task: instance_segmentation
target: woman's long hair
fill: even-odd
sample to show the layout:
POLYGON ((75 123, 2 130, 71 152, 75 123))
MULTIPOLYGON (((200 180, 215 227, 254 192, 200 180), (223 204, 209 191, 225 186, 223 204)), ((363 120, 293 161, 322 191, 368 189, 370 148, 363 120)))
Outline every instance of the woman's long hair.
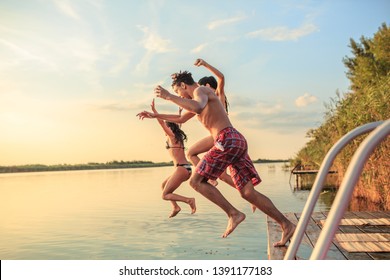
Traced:
POLYGON ((184 141, 187 141, 187 136, 184 132, 179 126, 177 123, 165 121, 166 125, 171 129, 175 136, 176 143, 181 143, 179 144, 184 145, 184 141))

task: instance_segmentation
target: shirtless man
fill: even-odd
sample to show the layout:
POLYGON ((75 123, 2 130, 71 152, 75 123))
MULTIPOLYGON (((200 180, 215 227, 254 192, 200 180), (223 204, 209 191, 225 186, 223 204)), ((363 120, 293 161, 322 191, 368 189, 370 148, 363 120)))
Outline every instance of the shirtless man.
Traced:
MULTIPOLYGON (((191 73, 185 71, 172 75, 173 80, 172 85, 174 92, 178 95, 173 95, 161 86, 157 86, 154 91, 157 97, 170 101, 187 110, 196 114, 199 120, 210 133, 214 140, 215 144, 204 156, 202 160, 197 164, 195 173, 190 177, 190 185, 205 197, 220 207, 228 215, 228 225, 222 237, 227 237, 245 218, 245 214, 239 211, 226 200, 219 190, 208 183, 209 179, 216 180, 228 166, 237 189, 243 198, 279 223, 283 231, 281 240, 275 243, 274 246, 284 246, 291 238, 295 230, 295 225, 286 218, 274 205, 270 199, 254 189, 255 185, 259 184, 261 180, 248 154, 248 150, 247 143, 243 135, 238 132, 233 126, 220 100, 215 94, 213 90, 208 87, 200 86, 194 82, 191 73)), ((143 111, 137 115, 140 119, 147 118, 157 118, 165 120, 169 120, 169 115, 157 114, 151 112, 143 111)))

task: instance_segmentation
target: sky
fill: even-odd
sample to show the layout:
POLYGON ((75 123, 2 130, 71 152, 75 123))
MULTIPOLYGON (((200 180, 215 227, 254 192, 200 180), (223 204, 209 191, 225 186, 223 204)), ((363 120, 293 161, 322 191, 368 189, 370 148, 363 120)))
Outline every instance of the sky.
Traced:
MULTIPOLYGON (((72 164, 94 162, 145 160, 159 162, 171 161, 165 147, 165 135, 156 120, 138 120, 136 113, 150 109, 154 86, 161 85, 172 92, 170 75, 181 70, 189 70, 196 81, 202 77, 211 74, 206 68, 194 66, 194 61, 200 57, 220 70, 226 78, 225 91, 230 104, 230 118, 233 124, 248 139, 250 158, 284 159, 293 158, 309 139, 305 136, 308 130, 318 127, 323 120, 326 104, 339 92, 347 93, 350 85, 342 59, 352 55, 349 43, 351 38, 357 41, 363 36, 371 39, 383 23, 390 24, 390 1, 341 0, 337 1, 303 0, 291 1, 249 0, 245 1, 113 0, 30 0, 26 1, 0 0, 0 165, 45 164, 72 164)), ((187 147, 209 134, 194 117, 182 126, 188 137, 187 147)), ((161 113, 178 113, 178 107, 166 100, 155 99, 157 110, 161 113)))

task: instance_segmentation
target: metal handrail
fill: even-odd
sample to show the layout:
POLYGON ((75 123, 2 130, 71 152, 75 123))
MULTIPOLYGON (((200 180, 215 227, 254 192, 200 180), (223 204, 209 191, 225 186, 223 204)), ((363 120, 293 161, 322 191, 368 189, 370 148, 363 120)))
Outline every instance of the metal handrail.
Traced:
POLYGON ((359 136, 363 134, 367 133, 375 129, 380 125, 384 123, 384 121, 378 121, 367 124, 361 126, 349 132, 336 142, 328 152, 323 161, 321 165, 310 193, 307 200, 293 236, 284 258, 286 260, 290 260, 295 259, 296 254, 303 237, 316 203, 322 190, 322 188, 328 173, 333 162, 336 157, 343 148, 354 139, 359 136))
POLYGON ((355 186, 360 176, 364 166, 370 155, 374 150, 390 133, 390 120, 387 121, 374 130, 359 146, 351 160, 337 194, 331 208, 328 216, 310 258, 311 260, 324 259, 326 256, 333 239, 350 200, 355 186))

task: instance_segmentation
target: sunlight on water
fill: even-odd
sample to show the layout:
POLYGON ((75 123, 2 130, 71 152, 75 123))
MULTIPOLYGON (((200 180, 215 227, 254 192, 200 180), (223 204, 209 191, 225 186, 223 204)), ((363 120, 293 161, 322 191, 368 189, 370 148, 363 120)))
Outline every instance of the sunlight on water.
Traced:
MULTIPOLYGON (((46 172, 40 173, 8 174, 0 175, 0 259, 149 259, 267 259, 267 239, 266 216, 258 210, 253 214, 248 203, 241 198, 237 191, 221 182, 218 187, 230 202, 247 215, 246 219, 226 240, 220 237, 225 229, 227 221, 226 215, 216 206, 194 191, 186 182, 175 193, 197 198, 197 212, 191 216, 189 207, 185 204, 181 204, 182 211, 174 218, 168 219, 171 208, 170 203, 161 199, 161 182, 172 172, 172 167, 154 168, 88 171, 46 172)), ((282 171, 280 164, 276 164, 275 168, 266 164, 255 164, 263 181, 256 189, 268 196, 282 212, 301 212, 308 195, 308 191, 292 192, 289 183, 290 173, 282 171)), ((315 210, 328 210, 329 206, 320 199, 315 210)))

